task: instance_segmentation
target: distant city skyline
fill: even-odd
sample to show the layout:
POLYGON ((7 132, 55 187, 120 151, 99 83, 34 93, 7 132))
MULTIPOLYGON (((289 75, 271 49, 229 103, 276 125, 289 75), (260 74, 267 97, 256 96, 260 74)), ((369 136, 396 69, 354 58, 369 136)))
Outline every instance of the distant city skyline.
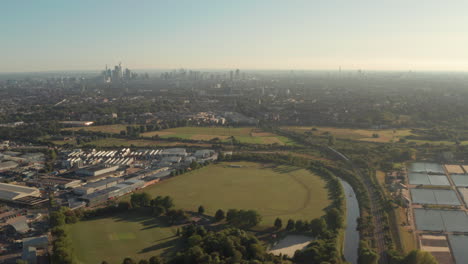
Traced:
POLYGON ((325 1, 309 1, 305 0, 277 1, 258 0, 222 1, 209 0, 195 1, 184 0, 178 1, 69 1, 46 0, 42 1, 9 1, 1 4, 3 12, 0 18, 1 46, 0 53, 0 72, 85 71, 101 71, 105 64, 116 65, 121 61, 130 69, 152 69, 159 70, 183 68, 192 69, 255 70, 338 70, 340 66, 343 70, 452 71, 468 71, 468 19, 466 15, 468 1, 455 0, 448 3, 436 0, 418 1, 372 1, 368 0, 346 1, 333 0, 325 1))

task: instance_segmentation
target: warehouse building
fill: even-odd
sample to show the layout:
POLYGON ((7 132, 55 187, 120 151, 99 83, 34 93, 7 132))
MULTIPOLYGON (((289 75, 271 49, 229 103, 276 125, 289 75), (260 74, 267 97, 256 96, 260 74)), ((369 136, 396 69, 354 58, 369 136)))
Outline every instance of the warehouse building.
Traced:
POLYGON ((7 161, 3 162, 0 162, 0 172, 3 171, 5 171, 13 169, 17 167, 18 167, 18 163, 13 161, 7 161))
POLYGON ((187 153, 185 148, 168 148, 170 149, 165 149, 159 154, 163 157, 171 157, 176 156, 183 157, 187 156, 187 153))
POLYGON ((27 196, 40 197, 40 193, 39 189, 17 185, 12 184, 0 183, 0 198, 1 200, 10 201, 16 200, 27 196))
POLYGON ((109 178, 86 184, 81 187, 76 188, 73 190, 75 194, 80 195, 86 195, 91 194, 95 192, 101 191, 116 185, 124 180, 123 178, 109 178))
POLYGON ((82 185, 82 180, 64 178, 60 177, 45 176, 38 179, 33 179, 27 182, 35 186, 41 187, 56 188, 65 189, 70 188, 74 188, 78 187, 82 185))
POLYGON ((103 174, 116 171, 119 167, 120 166, 107 166, 103 164, 98 164, 100 165, 96 165, 87 167, 77 170, 77 174, 82 176, 86 176, 90 177, 99 176, 103 174))
POLYGON ((94 206, 105 202, 110 199, 116 198, 118 197, 134 191, 141 188, 145 186, 145 182, 140 180, 128 180, 117 184, 112 187, 108 188, 88 194, 81 197, 81 199, 85 200, 89 206, 94 206))
POLYGON ((208 158, 212 156, 216 153, 214 150, 206 149, 202 149, 204 150, 197 150, 194 154, 194 156, 198 159, 204 159, 208 158))

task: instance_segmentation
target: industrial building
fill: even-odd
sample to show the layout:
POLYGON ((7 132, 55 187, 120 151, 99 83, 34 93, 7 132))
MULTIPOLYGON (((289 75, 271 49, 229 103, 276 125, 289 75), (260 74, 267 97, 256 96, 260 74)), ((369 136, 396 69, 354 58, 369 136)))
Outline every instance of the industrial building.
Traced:
POLYGON ((21 199, 27 197, 40 197, 40 193, 39 189, 35 188, 22 186, 18 185, 2 183, 0 183, 0 200, 9 201, 13 201, 21 199))
POLYGON ((73 192, 78 195, 86 195, 109 188, 123 181, 125 179, 118 177, 114 178, 108 178, 94 182, 90 183, 88 183, 80 187, 74 189, 73 192))
POLYGON ((0 172, 3 171, 5 171, 13 169, 17 167, 18 167, 18 163, 13 161, 7 161, 3 162, 0 162, 0 172))
POLYGON ((163 157, 167 157, 176 156, 183 157, 187 156, 187 153, 185 148, 168 148, 170 149, 165 149, 161 151, 160 155, 163 157))
POLYGON ((195 151, 194 156, 198 159, 204 159, 208 158, 212 156, 216 153, 214 150, 206 149, 202 149, 204 150, 199 150, 195 151))
POLYGON ((74 188, 78 187, 82 185, 82 180, 64 178, 60 177, 45 176, 38 179, 33 179, 27 182, 34 185, 35 186, 43 187, 56 188, 65 189, 70 188, 74 188))
POLYGON ((96 165, 87 167, 77 170, 77 174, 82 176, 86 176, 90 177, 97 176, 107 173, 116 171, 119 167, 120 166, 109 166, 102 164, 98 165, 96 165))
POLYGON ((85 200, 88 204, 88 206, 94 206, 98 204, 102 203, 110 199, 116 198, 118 197, 134 191, 145 186, 145 182, 140 180, 128 180, 112 187, 108 188, 82 196, 81 199, 85 200))

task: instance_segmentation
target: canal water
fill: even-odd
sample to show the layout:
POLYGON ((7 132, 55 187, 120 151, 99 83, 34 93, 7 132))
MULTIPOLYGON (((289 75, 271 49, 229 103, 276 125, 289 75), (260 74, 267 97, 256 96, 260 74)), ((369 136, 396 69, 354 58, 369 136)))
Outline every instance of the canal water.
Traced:
POLYGON ((357 199, 353 189, 346 181, 340 179, 342 186, 343 186, 346 198, 346 225, 344 247, 344 254, 346 261, 352 264, 357 264, 358 257, 359 237, 359 233, 357 230, 357 220, 359 217, 359 207, 357 199))

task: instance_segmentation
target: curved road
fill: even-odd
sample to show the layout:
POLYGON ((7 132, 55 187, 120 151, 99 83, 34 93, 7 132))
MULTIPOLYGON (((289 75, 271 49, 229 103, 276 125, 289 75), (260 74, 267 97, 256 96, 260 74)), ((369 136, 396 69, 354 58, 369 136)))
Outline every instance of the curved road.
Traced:
POLYGON ((350 164, 354 172, 358 174, 361 178, 368 193, 369 193, 371 213, 373 221, 374 227, 374 239, 376 243, 376 250, 380 257, 379 264, 388 264, 388 258, 386 253, 385 238, 385 233, 383 229, 384 221, 383 214, 384 216, 383 207, 378 201, 378 195, 377 190, 374 189, 370 180, 369 177, 364 177, 360 170, 354 165, 352 161, 343 154, 336 150, 331 147, 327 147, 332 151, 348 163, 350 164))

